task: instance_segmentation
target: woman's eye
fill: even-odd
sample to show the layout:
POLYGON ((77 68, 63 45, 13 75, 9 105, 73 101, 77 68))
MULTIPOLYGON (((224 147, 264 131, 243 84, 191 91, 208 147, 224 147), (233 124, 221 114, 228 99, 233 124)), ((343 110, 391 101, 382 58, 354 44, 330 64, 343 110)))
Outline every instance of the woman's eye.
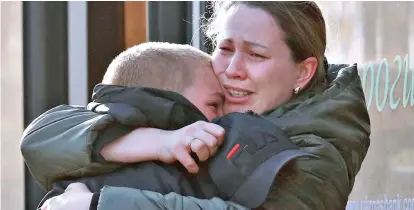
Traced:
POLYGON ((220 47, 218 48, 222 51, 231 51, 231 49, 227 47, 220 47))
POLYGON ((268 58, 264 56, 256 53, 251 53, 250 55, 255 58, 265 59, 268 58))

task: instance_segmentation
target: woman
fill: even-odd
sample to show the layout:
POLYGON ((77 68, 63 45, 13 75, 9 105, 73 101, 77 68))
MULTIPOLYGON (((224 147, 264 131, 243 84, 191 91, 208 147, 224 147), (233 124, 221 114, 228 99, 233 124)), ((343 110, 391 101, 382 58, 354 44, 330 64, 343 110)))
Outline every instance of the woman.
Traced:
MULTIPOLYGON (((344 66, 330 65, 328 70, 324 62, 324 54, 326 46, 326 35, 324 19, 315 2, 226 2, 217 3, 212 20, 209 25, 207 33, 217 45, 212 57, 213 68, 225 92, 224 113, 252 111, 263 115, 267 119, 282 127, 294 143, 306 151, 315 154, 318 158, 297 160, 295 164, 281 172, 274 182, 271 190, 262 206, 265 209, 344 209, 356 175, 360 168, 369 146, 370 124, 362 89, 356 66, 344 66)), ((137 209, 141 207, 148 209, 180 208, 197 209, 236 209, 244 207, 217 198, 206 200, 184 197, 174 193, 163 196, 157 193, 126 188, 106 187, 102 190, 98 209, 111 209, 116 207, 124 209, 137 209)), ((94 169, 105 170, 99 165, 80 157, 76 164, 82 163, 84 168, 78 168, 66 173, 76 177, 94 169)), ((120 140, 108 145, 115 145, 120 140)))

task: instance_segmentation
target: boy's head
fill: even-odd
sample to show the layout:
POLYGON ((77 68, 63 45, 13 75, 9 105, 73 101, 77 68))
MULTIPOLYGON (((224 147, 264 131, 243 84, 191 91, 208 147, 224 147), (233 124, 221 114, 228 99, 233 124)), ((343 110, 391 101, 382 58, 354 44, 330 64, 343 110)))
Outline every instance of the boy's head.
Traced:
POLYGON ((176 44, 157 42, 150 42, 137 45, 132 47, 119 54, 111 63, 108 68, 102 82, 104 84, 118 85, 132 87, 140 86, 141 87, 148 87, 177 92, 181 94, 196 106, 209 120, 222 114, 222 104, 223 100, 222 93, 219 83, 213 72, 210 61, 211 57, 207 54, 191 46, 176 44))

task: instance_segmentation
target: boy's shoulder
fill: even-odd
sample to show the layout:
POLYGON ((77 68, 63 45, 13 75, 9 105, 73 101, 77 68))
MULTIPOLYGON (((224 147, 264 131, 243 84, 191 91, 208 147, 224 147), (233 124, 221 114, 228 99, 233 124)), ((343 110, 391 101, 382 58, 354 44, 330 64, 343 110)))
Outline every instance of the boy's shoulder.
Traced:
POLYGON ((188 100, 183 96, 175 92, 152 88, 142 87, 130 87, 98 84, 94 89, 94 93, 92 98, 93 102, 88 105, 88 109, 97 113, 104 114, 109 114, 122 124, 134 126, 148 126, 156 128, 169 130, 182 128, 194 122, 202 120, 207 121, 206 117, 188 100))

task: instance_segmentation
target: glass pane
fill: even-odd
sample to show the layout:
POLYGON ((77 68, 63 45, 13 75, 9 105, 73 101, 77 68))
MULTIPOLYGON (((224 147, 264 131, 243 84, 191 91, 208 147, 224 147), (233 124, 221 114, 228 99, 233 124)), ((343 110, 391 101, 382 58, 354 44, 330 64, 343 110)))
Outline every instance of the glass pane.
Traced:
POLYGON ((366 209, 383 206, 387 209, 392 206, 392 209, 414 209, 414 79, 414 72, 413 68, 414 56, 414 2, 347 2, 318 2, 325 16, 328 28, 328 45, 326 54, 329 62, 334 63, 358 63, 361 78, 366 96, 367 105, 370 113, 372 129, 371 144, 368 154, 358 175, 348 205, 348 209, 361 209, 364 204, 366 209))

